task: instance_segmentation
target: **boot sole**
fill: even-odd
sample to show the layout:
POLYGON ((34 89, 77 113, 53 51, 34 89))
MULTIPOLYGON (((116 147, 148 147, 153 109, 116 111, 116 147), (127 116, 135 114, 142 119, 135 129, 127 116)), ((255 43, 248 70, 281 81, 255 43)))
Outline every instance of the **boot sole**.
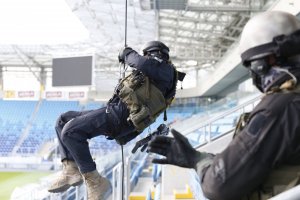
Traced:
POLYGON ((54 189, 47 190, 49 191, 47 192, 54 193, 58 193, 63 192, 70 188, 71 186, 75 186, 73 187, 81 185, 83 182, 83 180, 78 181, 80 182, 76 182, 72 184, 67 184, 61 187, 54 189))

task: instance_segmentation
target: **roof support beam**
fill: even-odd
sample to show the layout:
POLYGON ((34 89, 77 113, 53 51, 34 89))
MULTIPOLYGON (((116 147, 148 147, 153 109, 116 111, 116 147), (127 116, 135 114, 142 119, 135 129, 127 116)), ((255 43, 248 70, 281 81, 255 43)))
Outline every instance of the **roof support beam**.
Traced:
POLYGON ((247 4, 245 6, 235 5, 216 5, 216 4, 215 1, 211 1, 210 0, 209 5, 201 5, 193 3, 189 5, 187 0, 171 0, 173 1, 167 0, 143 0, 145 1, 140 0, 141 4, 141 8, 147 10, 183 10, 187 11, 208 12, 240 12, 244 11, 249 12, 249 11, 254 12, 259 11, 263 2, 261 0, 260 5, 255 5, 251 6, 247 4))
POLYGON ((165 20, 163 19, 170 20, 177 20, 181 21, 194 22, 204 24, 211 25, 226 26, 228 25, 228 21, 221 21, 215 20, 217 21, 213 21, 206 19, 200 19, 191 17, 187 17, 174 15, 173 16, 169 15, 171 16, 160 16, 160 21, 165 20))
POLYGON ((164 30, 160 30, 160 37, 165 37, 163 36, 169 37, 173 37, 174 39, 177 38, 177 41, 181 39, 195 40, 198 41, 206 41, 207 43, 208 39, 204 38, 197 37, 193 36, 187 36, 175 34, 164 30))
MULTIPOLYGON (((207 44, 206 42, 202 41, 190 41, 186 43, 187 42, 182 42, 178 41, 177 44, 179 46, 183 46, 181 47, 186 48, 188 44, 189 45, 194 45, 193 47, 194 49, 196 45, 197 48, 198 44, 200 46, 204 46, 210 48, 214 47, 213 46, 213 44, 207 44)), ((170 37, 163 37, 163 39, 168 45, 169 43, 169 47, 171 47, 171 49, 174 41, 174 39, 170 37)), ((172 52, 172 49, 171 50, 172 52)))
POLYGON ((188 4, 186 8, 187 11, 207 12, 243 12, 256 12, 261 11, 261 8, 256 6, 257 7, 247 6, 224 6, 220 5, 210 6, 201 6, 197 4, 188 4))
POLYGON ((161 31, 165 29, 165 28, 168 29, 181 31, 185 31, 193 33, 197 33, 202 34, 200 33, 206 34, 213 35, 217 37, 221 37, 223 35, 220 31, 220 33, 213 32, 208 30, 193 28, 192 27, 190 28, 181 27, 168 25, 165 23, 160 23, 158 24, 162 27, 160 29, 161 31))
POLYGON ((238 40, 238 38, 227 36, 223 35, 225 36, 220 37, 228 40, 229 40, 234 42, 238 40))

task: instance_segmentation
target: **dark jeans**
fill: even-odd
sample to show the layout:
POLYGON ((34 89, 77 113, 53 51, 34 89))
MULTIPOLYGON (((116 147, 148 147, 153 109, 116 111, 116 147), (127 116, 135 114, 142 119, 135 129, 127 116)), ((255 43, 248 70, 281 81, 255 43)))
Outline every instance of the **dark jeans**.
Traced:
POLYGON ((104 107, 99 109, 87 111, 80 112, 74 111, 69 111, 63 114, 58 118, 55 129, 58 137, 59 145, 59 150, 62 156, 62 160, 66 159, 75 161, 79 168, 82 173, 90 172, 96 169, 96 165, 92 158, 89 148, 87 140, 97 136, 102 135, 106 136, 113 137, 117 134, 114 130, 118 130, 121 135, 125 135, 130 132, 134 131, 134 127, 128 124, 127 121, 122 118, 123 114, 125 117, 127 110, 118 110, 117 115, 112 116, 112 113, 106 113, 106 107, 104 107), (117 120, 114 118, 119 116, 122 116, 117 120))

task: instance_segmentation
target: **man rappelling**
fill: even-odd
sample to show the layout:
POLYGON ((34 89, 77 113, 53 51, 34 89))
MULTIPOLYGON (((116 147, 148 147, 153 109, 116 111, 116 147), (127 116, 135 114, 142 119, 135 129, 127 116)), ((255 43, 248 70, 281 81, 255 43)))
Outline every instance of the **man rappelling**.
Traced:
POLYGON ((88 200, 103 200, 106 192, 109 191, 111 186, 109 180, 99 174, 90 152, 87 140, 102 135, 110 139, 115 139, 119 144, 123 145, 127 143, 143 132, 144 129, 154 122, 157 117, 167 109, 175 95, 177 80, 178 82, 178 72, 169 60, 169 49, 165 44, 160 41, 151 41, 146 43, 143 49, 143 55, 138 54, 136 51, 129 47, 125 47, 120 51, 118 56, 119 62, 127 64, 134 69, 128 76, 122 79, 116 88, 114 94, 105 107, 93 110, 79 112, 75 111, 69 111, 60 115, 55 126, 59 144, 59 149, 63 166, 62 174, 57 178, 49 188, 48 191, 53 193, 62 192, 72 186, 76 186, 85 181, 88 194, 88 200))

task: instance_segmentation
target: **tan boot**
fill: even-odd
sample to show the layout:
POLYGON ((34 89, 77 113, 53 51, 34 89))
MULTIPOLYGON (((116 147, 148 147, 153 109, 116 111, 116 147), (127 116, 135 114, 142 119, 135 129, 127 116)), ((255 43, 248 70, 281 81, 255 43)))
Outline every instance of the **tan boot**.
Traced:
POLYGON ((62 163, 63 165, 63 169, 62 173, 52 184, 48 189, 49 192, 55 193, 62 192, 66 190, 72 186, 76 186, 80 185, 83 181, 83 180, 82 176, 75 162, 73 161, 68 160, 64 160, 62 163))
POLYGON ((106 195, 106 194, 110 192, 111 186, 109 180, 101 176, 100 175, 97 170, 94 170, 94 171, 82 174, 85 180, 86 184, 88 200, 106 200, 104 199, 106 195))

